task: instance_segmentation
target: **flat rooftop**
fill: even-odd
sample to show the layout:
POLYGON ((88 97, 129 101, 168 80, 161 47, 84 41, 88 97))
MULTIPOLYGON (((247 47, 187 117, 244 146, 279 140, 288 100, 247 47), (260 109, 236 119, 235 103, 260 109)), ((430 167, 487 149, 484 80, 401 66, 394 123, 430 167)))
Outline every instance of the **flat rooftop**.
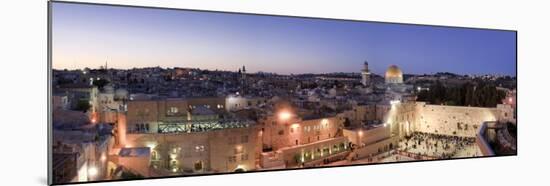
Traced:
POLYGON ((148 147, 133 147, 131 148, 122 148, 119 153, 119 156, 122 157, 146 157, 150 156, 150 148, 148 147))

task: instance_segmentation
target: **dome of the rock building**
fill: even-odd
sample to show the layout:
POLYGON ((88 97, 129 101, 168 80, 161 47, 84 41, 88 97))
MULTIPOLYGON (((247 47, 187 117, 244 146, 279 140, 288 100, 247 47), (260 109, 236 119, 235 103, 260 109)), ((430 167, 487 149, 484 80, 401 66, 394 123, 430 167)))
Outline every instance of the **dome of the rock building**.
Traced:
POLYGON ((403 74, 401 70, 395 65, 391 65, 387 70, 385 74, 385 82, 388 83, 402 83, 403 81, 403 74))

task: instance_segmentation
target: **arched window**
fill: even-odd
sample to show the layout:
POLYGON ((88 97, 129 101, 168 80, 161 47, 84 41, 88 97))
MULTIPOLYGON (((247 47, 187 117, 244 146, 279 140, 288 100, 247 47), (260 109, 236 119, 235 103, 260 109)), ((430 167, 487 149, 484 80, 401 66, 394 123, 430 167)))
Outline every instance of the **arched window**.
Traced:
POLYGON ((201 171, 203 168, 203 162, 199 160, 200 161, 196 161, 194 165, 195 171, 201 171))
POLYGON ((153 150, 151 153, 151 159, 153 160, 157 160, 158 156, 157 158, 157 152, 153 150))

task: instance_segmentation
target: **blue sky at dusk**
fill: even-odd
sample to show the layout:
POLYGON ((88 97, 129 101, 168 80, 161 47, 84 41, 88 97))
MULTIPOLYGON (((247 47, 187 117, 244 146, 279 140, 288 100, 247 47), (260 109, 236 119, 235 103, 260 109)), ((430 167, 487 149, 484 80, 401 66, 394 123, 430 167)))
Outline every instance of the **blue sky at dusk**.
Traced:
POLYGON ((108 61, 109 67, 118 68, 149 67, 153 66, 170 67, 188 67, 215 70, 214 69, 235 71, 244 64, 249 72, 263 71, 284 74, 342 72, 359 72, 365 59, 374 73, 381 74, 392 64, 398 65, 405 73, 419 74, 441 72, 451 72, 461 74, 495 74, 516 75, 516 33, 509 31, 485 30, 364 22, 249 15, 160 9, 78 4, 54 2, 52 6, 52 49, 53 67, 57 69, 80 69, 85 67, 96 68, 108 61))

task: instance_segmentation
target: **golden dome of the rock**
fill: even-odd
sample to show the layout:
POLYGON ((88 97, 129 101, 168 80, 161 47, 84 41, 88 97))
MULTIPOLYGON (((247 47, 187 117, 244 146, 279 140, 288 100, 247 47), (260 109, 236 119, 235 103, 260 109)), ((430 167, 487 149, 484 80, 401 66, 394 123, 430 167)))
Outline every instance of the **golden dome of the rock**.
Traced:
POLYGON ((385 74, 386 83, 402 83, 403 75, 402 71, 395 65, 391 65, 387 70, 385 74))

